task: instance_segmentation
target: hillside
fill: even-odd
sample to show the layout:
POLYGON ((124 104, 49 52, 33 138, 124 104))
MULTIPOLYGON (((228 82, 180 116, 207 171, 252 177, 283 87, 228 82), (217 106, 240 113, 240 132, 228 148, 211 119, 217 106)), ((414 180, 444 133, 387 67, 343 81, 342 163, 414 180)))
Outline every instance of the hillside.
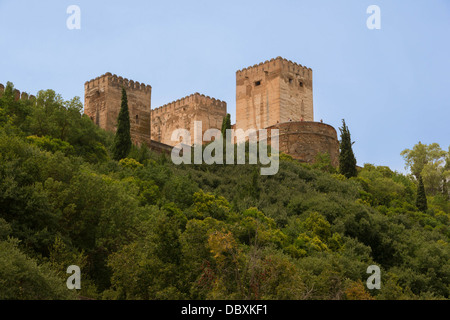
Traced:
POLYGON ((118 162, 110 159, 113 135, 96 127, 87 116, 81 115, 82 105, 78 97, 66 102, 52 90, 40 91, 33 100, 14 100, 13 85, 9 83, 0 99, 0 299, 76 299, 76 295, 96 299, 448 299, 450 292, 450 202, 440 193, 428 194, 428 209, 423 213, 415 207, 417 187, 415 179, 384 167, 367 164, 359 170, 358 177, 348 179, 337 173, 325 156, 313 165, 302 164, 285 155, 281 156, 279 172, 272 176, 260 176, 258 165, 174 165, 168 157, 134 146, 129 157, 118 162), (76 293, 66 288, 66 267, 77 264, 82 269, 81 290, 76 293), (381 290, 368 290, 366 268, 374 264, 381 268, 381 290))

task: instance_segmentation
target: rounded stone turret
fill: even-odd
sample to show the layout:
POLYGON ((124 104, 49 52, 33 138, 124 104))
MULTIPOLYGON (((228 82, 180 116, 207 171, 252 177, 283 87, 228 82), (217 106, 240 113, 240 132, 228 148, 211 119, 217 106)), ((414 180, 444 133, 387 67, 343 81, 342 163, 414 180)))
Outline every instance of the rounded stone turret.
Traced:
POLYGON ((269 137, 271 137, 270 133, 272 129, 279 129, 279 151, 290 155, 295 159, 308 163, 314 163, 316 156, 320 153, 327 153, 330 155, 331 163, 334 167, 337 167, 339 163, 339 143, 336 130, 330 125, 321 122, 303 121, 293 121, 289 122, 279 123, 267 128, 269 137))

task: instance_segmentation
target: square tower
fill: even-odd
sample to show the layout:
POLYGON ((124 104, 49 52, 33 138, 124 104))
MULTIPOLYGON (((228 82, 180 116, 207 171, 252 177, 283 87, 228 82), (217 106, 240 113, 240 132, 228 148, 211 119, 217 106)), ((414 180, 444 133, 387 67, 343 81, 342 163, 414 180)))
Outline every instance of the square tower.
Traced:
POLYGON ((177 129, 185 129, 190 131, 192 145, 194 142, 194 121, 202 121, 202 137, 206 130, 212 128, 221 129, 223 119, 227 113, 227 106, 226 102, 198 93, 195 93, 167 104, 151 111, 151 122, 152 140, 173 146, 179 143, 171 140, 172 132, 177 129))
POLYGON ((132 140, 135 144, 150 143, 151 131, 150 113, 151 111, 151 87, 152 86, 119 77, 108 72, 103 75, 85 83, 85 94, 84 113, 88 115, 98 126, 106 130, 116 132, 118 114, 121 107, 122 87, 126 88, 130 120, 130 131, 132 140))
POLYGON ((280 123, 291 121, 313 121, 313 103, 312 80, 312 71, 311 69, 280 57, 276 58, 236 72, 236 128, 245 130, 252 129, 262 129, 280 123))

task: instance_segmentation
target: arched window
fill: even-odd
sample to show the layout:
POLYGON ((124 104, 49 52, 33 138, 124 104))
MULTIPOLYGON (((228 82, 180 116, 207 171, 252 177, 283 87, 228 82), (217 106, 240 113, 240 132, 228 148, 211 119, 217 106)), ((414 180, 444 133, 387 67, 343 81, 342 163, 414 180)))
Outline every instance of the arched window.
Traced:
POLYGON ((136 124, 139 124, 139 117, 137 114, 135 117, 136 124))

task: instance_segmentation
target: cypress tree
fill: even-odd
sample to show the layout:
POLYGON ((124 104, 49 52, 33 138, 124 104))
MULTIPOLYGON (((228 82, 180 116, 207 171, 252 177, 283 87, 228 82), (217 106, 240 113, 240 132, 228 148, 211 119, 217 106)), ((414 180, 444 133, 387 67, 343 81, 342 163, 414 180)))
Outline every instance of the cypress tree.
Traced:
POLYGON ((259 173, 258 169, 255 168, 253 171, 250 184, 249 185, 249 195, 255 199, 259 199, 260 195, 259 178, 259 173))
POLYGON ((225 165, 226 161, 226 146, 229 142, 230 144, 232 140, 228 141, 226 135, 226 131, 227 129, 231 129, 231 125, 230 114, 227 113, 227 114, 223 119, 221 130, 222 138, 223 142, 223 162, 225 165))
POLYGON ((427 208, 427 200, 424 186, 423 182, 422 177, 420 174, 418 180, 418 185, 416 201, 416 207, 422 212, 426 212, 427 208))
POLYGON ((339 162, 339 170, 341 174, 348 178, 357 176, 356 159, 353 152, 352 147, 353 143, 351 141, 351 136, 347 126, 344 119, 342 119, 343 124, 342 128, 339 128, 341 135, 340 147, 339 162))
POLYGON ((231 123, 230 114, 227 113, 227 114, 223 119, 221 131, 223 139, 224 138, 226 137, 226 131, 227 129, 231 129, 231 123))
POLYGON ((446 159, 446 163, 444 167, 443 179, 442 183, 443 183, 442 189, 442 193, 444 197, 445 200, 449 201, 450 199, 449 194, 447 177, 445 173, 445 171, 450 171, 450 149, 449 147, 449 152, 447 155, 446 159))
POLYGON ((132 146, 130 130, 130 121, 128 107, 126 90, 122 87, 122 95, 121 108, 118 116, 117 123, 117 130, 115 135, 114 142, 112 150, 113 154, 113 159, 118 161, 124 158, 126 158, 130 151, 132 146))
POLYGON ((445 200, 448 201, 449 201, 449 194, 448 190, 447 181, 446 177, 444 175, 442 183, 443 184, 442 189, 442 194, 445 200))

